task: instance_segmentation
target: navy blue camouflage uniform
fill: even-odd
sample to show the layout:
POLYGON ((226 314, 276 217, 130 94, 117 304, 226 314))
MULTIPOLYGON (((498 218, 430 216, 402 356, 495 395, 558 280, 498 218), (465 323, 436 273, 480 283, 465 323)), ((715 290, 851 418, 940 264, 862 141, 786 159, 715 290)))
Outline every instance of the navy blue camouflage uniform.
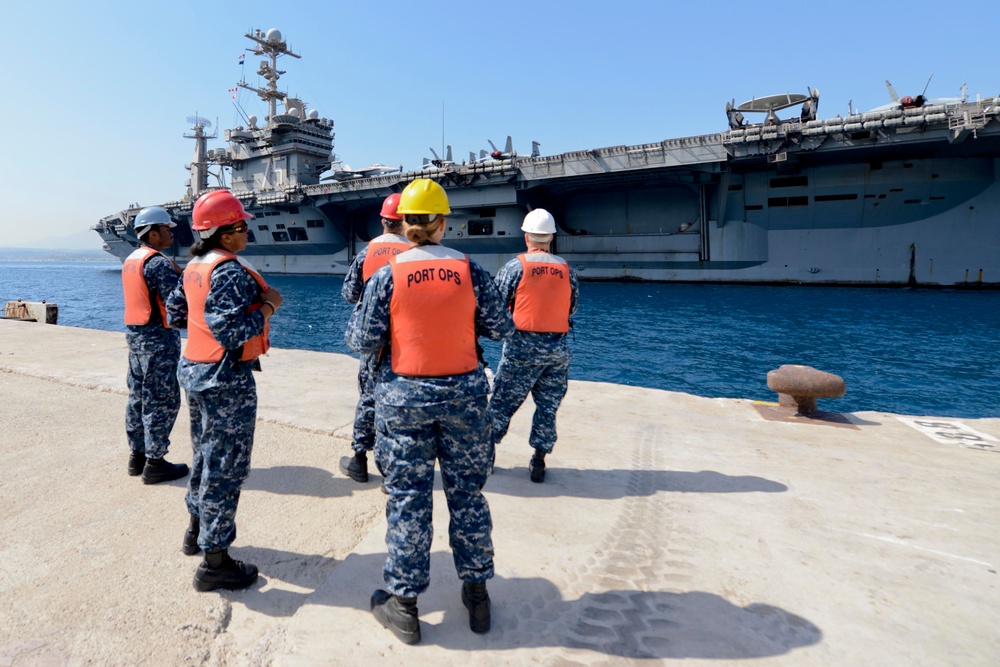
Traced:
MULTIPOLYGON (((205 552, 228 548, 236 538, 235 516, 242 486, 250 471, 257 405, 256 385, 252 373, 255 362, 240 362, 241 345, 264 330, 265 319, 260 310, 247 314, 247 308, 258 298, 259 288, 253 277, 236 260, 222 262, 212 271, 210 288, 205 303, 205 319, 212 336, 227 350, 222 360, 208 363, 193 362, 182 357, 176 374, 186 392, 189 406, 193 460, 186 501, 188 512, 200 520, 199 545, 205 552)), ((182 282, 170 296, 167 305, 170 322, 186 321, 188 310, 182 282)))
MULTIPOLYGON (((488 413, 488 383, 482 365, 470 373, 437 377, 417 377, 397 375, 391 370, 391 351, 379 367, 375 396, 376 459, 385 473, 388 498, 386 507, 388 556, 383 573, 388 592, 406 598, 417 596, 428 588, 432 526, 432 493, 436 458, 440 463, 443 487, 450 513, 450 545, 459 579, 479 584, 493 577, 492 520, 487 502, 481 491, 491 468, 493 452, 488 413)), ((392 266, 384 266, 368 281, 361 303, 349 321, 345 337, 347 345, 356 352, 371 353, 390 343, 390 304, 393 292, 392 266)), ((476 333, 498 341, 514 333, 511 315, 497 293, 488 273, 474 262, 470 261, 472 283, 476 298, 476 333)))
MULTIPOLYGON (((356 409, 352 438, 352 449, 357 453, 373 451, 375 443, 375 429, 374 425, 375 403, 374 389, 376 384, 375 379, 380 350, 361 353, 358 375, 359 399, 356 409)), ((350 266, 342 288, 342 297, 350 304, 357 304, 361 298, 365 285, 363 278, 363 268, 367 253, 367 247, 358 253, 350 266)))
MULTIPOLYGON (((501 358, 496 374, 490 406, 494 442, 499 443, 506 434, 512 417, 531 392, 535 405, 529 444, 535 449, 547 453, 552 451, 556 441, 556 413, 566 393, 571 355, 567 334, 524 331, 518 330, 504 343, 501 358)), ((523 267, 519 259, 515 258, 506 263, 497 274, 496 283, 501 297, 513 313, 517 289, 523 274, 523 267)), ((569 317, 576 313, 578 300, 578 281, 575 271, 569 266, 571 297, 569 317)))
POLYGON ((181 346, 179 331, 164 327, 160 310, 155 304, 157 295, 165 300, 179 283, 179 276, 173 263, 163 255, 155 254, 144 263, 143 272, 152 304, 149 323, 142 325, 127 325, 126 339, 129 349, 127 383, 129 391, 126 413, 126 433, 131 451, 153 459, 163 458, 168 451, 170 435, 180 408, 180 393, 176 375, 181 346))

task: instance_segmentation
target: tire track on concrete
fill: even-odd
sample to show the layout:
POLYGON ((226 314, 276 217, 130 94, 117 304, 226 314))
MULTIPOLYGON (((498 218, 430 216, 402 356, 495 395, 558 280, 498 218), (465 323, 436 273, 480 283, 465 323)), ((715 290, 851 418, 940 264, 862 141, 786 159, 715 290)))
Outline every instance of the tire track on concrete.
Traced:
POLYGON ((566 618, 568 646, 589 652, 572 651, 573 660, 585 659, 584 664, 607 661, 608 656, 654 658, 659 655, 658 648, 667 631, 679 625, 678 611, 649 592, 680 591, 680 587, 689 584, 694 566, 690 553, 669 547, 678 537, 668 495, 659 493, 658 472, 664 470, 664 454, 657 429, 650 427, 640 433, 632 453, 632 466, 620 518, 602 542, 601 556, 584 574, 581 582, 590 590, 578 591, 581 603, 574 606, 575 618, 566 618))
POLYGON ((521 645, 552 646, 551 650, 542 649, 545 665, 586 665, 607 663, 612 657, 641 659, 661 657, 665 634, 679 624, 679 611, 655 593, 684 591, 692 579, 693 553, 681 547, 671 549, 670 544, 676 539, 683 544, 684 540, 675 526, 668 494, 658 493, 665 459, 658 431, 651 427, 636 434, 619 517, 591 554, 566 564, 562 595, 554 587, 522 603, 516 611, 511 627, 505 628, 504 639, 521 645))

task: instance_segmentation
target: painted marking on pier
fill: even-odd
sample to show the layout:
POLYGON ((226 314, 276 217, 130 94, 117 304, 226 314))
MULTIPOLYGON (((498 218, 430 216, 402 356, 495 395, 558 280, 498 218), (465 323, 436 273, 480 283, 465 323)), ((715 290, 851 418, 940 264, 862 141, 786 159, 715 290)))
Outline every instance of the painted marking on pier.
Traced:
POLYGON ((1000 440, 994 437, 976 430, 960 421, 947 419, 919 418, 897 416, 898 420, 921 432, 939 443, 947 445, 957 445, 963 447, 985 451, 1000 452, 1000 440))
POLYGON ((886 542, 941 556, 985 566, 989 568, 994 566, 990 563, 976 559, 916 545, 906 540, 890 536, 865 533, 845 530, 833 527, 830 528, 834 531, 886 542))

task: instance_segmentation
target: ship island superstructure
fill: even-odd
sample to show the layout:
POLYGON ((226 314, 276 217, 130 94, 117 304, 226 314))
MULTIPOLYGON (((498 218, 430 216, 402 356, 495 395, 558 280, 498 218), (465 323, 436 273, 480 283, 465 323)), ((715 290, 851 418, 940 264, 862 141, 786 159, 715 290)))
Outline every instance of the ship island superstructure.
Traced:
MULTIPOLYGON (((807 283, 873 285, 1000 286, 1000 99, 923 101, 829 119, 817 117, 819 94, 770 96, 727 108, 730 129, 721 133, 542 156, 497 151, 494 158, 458 164, 438 159, 419 170, 385 169, 357 172, 338 170, 333 153, 333 123, 277 89, 279 55, 294 56, 276 30, 246 34, 255 44, 255 54, 268 56, 257 72, 269 82, 263 89, 240 82, 270 104, 263 124, 253 117, 224 133, 230 148, 208 150, 204 121, 196 118, 193 136, 197 145, 187 192, 181 200, 162 204, 179 223, 189 223, 192 203, 209 188, 210 167, 230 168, 233 192, 255 216, 245 255, 264 272, 343 274, 363 244, 381 232, 378 211, 383 199, 417 177, 434 178, 446 188, 452 210, 444 243, 469 254, 492 273, 524 248, 520 224, 527 210, 542 207, 553 213, 560 227, 554 249, 574 266, 582 279, 785 284, 807 283), (742 111, 766 113, 763 123, 745 123, 742 111), (782 121, 775 112, 799 105, 802 113, 782 121), (321 179, 332 170, 337 180, 321 179)), ((95 226, 112 254, 124 259, 137 244, 130 226, 138 206, 107 217, 95 226)), ((179 224, 175 253, 182 262, 191 239, 188 224, 179 224)))

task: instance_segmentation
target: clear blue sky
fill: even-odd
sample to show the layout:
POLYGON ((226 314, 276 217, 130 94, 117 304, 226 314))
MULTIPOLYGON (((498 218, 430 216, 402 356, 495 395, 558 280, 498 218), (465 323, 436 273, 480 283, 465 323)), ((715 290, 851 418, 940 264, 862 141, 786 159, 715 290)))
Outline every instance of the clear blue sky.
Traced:
MULTIPOLYGON (((542 0, 399 2, 173 1, 161 3, 109 0, 79 1, 5 3, 6 61, 2 173, 4 201, 0 217, 0 246, 25 245, 50 237, 66 237, 66 247, 101 247, 96 233, 78 235, 103 216, 136 201, 147 206, 182 197, 193 147, 186 118, 196 113, 227 129, 241 122, 228 91, 243 76, 256 86, 257 57, 248 53, 243 69, 237 59, 251 43, 242 35, 252 29, 278 28, 301 59, 283 58, 282 88, 336 122, 336 154, 356 169, 375 162, 416 169, 432 147, 451 144, 458 161, 512 134, 516 151, 528 152, 534 139, 545 154, 718 132, 726 129, 725 101, 819 88, 821 118, 847 113, 848 100, 865 110, 890 101, 883 81, 889 78, 900 95, 917 95, 933 72, 929 97, 953 97, 967 81, 971 96, 1000 94, 1000 76, 996 64, 1000 3, 994 1, 933 3, 922 0, 853 2, 691 2, 620 0, 613 2, 542 0)), ((263 103, 244 90, 237 97, 248 113, 264 116, 263 103)))

